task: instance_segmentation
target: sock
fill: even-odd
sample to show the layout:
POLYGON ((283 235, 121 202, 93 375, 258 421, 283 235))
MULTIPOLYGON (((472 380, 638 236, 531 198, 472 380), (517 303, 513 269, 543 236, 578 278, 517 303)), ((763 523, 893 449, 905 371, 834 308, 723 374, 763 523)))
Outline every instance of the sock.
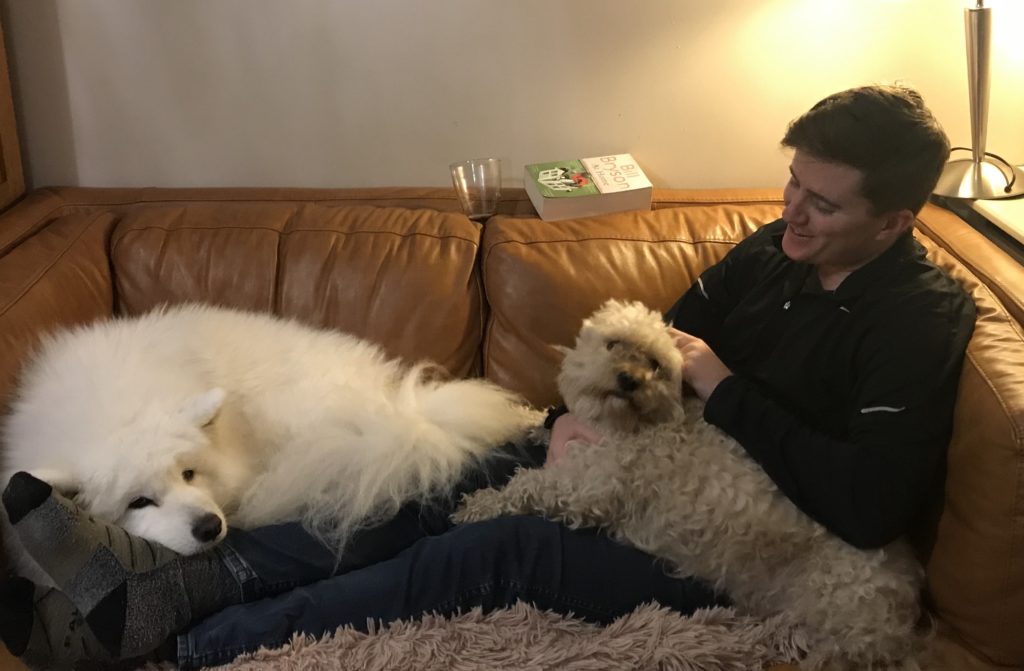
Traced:
POLYGON ((0 634, 9 651, 32 668, 46 669, 69 668, 75 662, 85 659, 107 662, 110 656, 96 638, 78 610, 66 595, 55 589, 37 586, 23 578, 14 577, 0 585, 0 634))
POLYGON ((12 477, 2 498, 13 528, 27 551, 80 612, 95 638, 114 660, 148 653, 195 619, 242 600, 241 589, 217 551, 191 556, 181 556, 158 544, 129 534, 123 529, 94 519, 47 484, 26 473, 19 472, 12 477))
POLYGON ((141 573, 173 561, 178 557, 176 553, 156 543, 130 535, 120 527, 99 523, 46 483, 25 472, 17 472, 11 479, 2 496, 11 524, 16 530, 23 546, 60 589, 69 595, 82 608, 88 610, 123 581, 121 573, 128 571, 141 573), (124 570, 92 571, 94 577, 87 586, 76 584, 85 566, 97 562, 104 562, 124 570))

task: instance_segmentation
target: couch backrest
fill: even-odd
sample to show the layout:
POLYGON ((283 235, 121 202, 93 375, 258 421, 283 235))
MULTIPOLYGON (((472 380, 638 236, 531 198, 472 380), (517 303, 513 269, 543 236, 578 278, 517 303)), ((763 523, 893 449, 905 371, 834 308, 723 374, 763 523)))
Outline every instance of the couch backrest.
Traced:
POLYGON ((495 217, 485 226, 482 251, 483 281, 491 313, 483 350, 485 374, 498 383, 522 393, 531 403, 542 407, 559 401, 554 382, 561 356, 550 346, 571 344, 582 320, 608 298, 636 299, 665 312, 695 280, 703 269, 721 259, 738 241, 751 233, 759 225, 777 218, 782 208, 778 202, 741 204, 706 204, 701 207, 683 207, 589 219, 549 222, 528 218, 495 217))
POLYGON ((309 324, 348 331, 380 342, 391 354, 412 359, 430 358, 460 376, 480 373, 479 348, 486 312, 477 264, 480 226, 456 212, 458 204, 448 189, 361 190, 159 190, 57 189, 37 191, 0 219, 0 341, 4 354, 0 366, 0 408, 9 401, 21 364, 44 332, 121 314, 133 315, 165 302, 202 301, 292 316, 309 324))
POLYGON ((111 236, 110 255, 118 313, 134 316, 160 304, 200 301, 277 314, 317 326, 353 333, 383 344, 390 354, 410 359, 428 358, 443 365, 458 377, 479 373, 479 347, 484 321, 484 305, 476 264, 480 227, 459 214, 431 210, 287 202, 277 203, 243 203, 156 204, 126 211, 111 236))

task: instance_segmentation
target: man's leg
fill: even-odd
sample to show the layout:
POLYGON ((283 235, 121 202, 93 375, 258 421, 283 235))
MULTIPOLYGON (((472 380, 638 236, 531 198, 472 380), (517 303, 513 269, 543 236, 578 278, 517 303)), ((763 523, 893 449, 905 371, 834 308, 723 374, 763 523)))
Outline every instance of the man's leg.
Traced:
POLYGON ((546 445, 528 443, 520 445, 509 443, 497 450, 491 457, 470 469, 452 489, 429 502, 407 504, 390 520, 380 526, 357 531, 341 558, 336 557, 330 550, 296 523, 275 525, 248 531, 231 530, 220 548, 226 564, 243 590, 245 603, 267 597, 332 576, 359 569, 392 557, 421 538, 442 534, 454 526, 450 519, 462 495, 484 487, 504 485, 520 467, 531 468, 543 465, 546 454, 546 445))
POLYGON ((156 543, 132 536, 118 527, 95 520, 47 484, 24 472, 13 475, 2 497, 9 520, 23 546, 60 589, 55 595, 37 588, 22 578, 13 582, 0 601, 3 616, 0 631, 14 654, 44 654, 38 645, 66 633, 61 655, 96 653, 97 658, 116 659, 142 654, 152 649, 150 630, 159 630, 164 636, 186 625, 194 617, 240 601, 241 592, 217 552, 184 558, 156 543), (31 590, 36 595, 30 602, 22 597, 31 590))
POLYGON ((131 536, 119 528, 96 521, 49 486, 27 474, 17 474, 4 492, 3 503, 22 543, 66 593, 70 607, 60 599, 49 600, 60 608, 34 609, 32 598, 13 598, 33 591, 28 584, 0 597, 0 636, 30 646, 43 628, 72 633, 72 651, 97 650, 96 658, 118 659, 147 653, 192 621, 231 604, 260 598, 387 558, 429 533, 439 533, 451 526, 447 518, 460 492, 507 480, 519 464, 535 465, 543 462, 543 445, 523 448, 507 445, 478 468, 472 469, 453 494, 429 505, 410 504, 387 524, 359 532, 340 561, 297 524, 278 525, 248 532, 232 530, 223 544, 211 552, 183 558, 158 545, 131 536), (93 641, 97 639, 105 650, 99 652, 93 641))
POLYGON ((666 576, 660 563, 647 554, 615 542, 592 530, 570 530, 556 523, 534 517, 510 517, 456 527, 440 535, 425 537, 394 557, 260 602, 231 607, 205 620, 178 639, 178 663, 185 669, 226 663, 239 654, 286 643, 296 631, 319 637, 347 624, 364 630, 369 619, 386 622, 413 618, 429 612, 452 614, 480 605, 486 612, 524 600, 535 606, 605 624, 646 602, 656 601, 685 613, 724 601, 707 586, 697 580, 679 580, 666 576))

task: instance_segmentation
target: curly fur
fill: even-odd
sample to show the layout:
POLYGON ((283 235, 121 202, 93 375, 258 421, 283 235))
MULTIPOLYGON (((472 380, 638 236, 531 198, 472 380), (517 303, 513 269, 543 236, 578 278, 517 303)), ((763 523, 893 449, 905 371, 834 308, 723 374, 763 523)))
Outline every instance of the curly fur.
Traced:
POLYGON ((691 398, 681 404, 681 357, 659 315, 638 303, 608 302, 584 323, 573 348, 567 351, 557 383, 569 409, 601 431, 605 438, 598 445, 572 444, 563 458, 541 469, 519 471, 503 490, 486 489, 467 496, 454 518, 466 522, 513 514, 539 514, 574 527, 601 527, 611 536, 667 561, 676 576, 701 576, 729 594, 740 611, 754 616, 782 616, 799 630, 808 647, 804 668, 878 668, 893 665, 912 667, 921 639, 915 632, 923 571, 902 541, 874 551, 859 550, 843 542, 798 510, 733 439, 703 421, 701 401, 691 398))

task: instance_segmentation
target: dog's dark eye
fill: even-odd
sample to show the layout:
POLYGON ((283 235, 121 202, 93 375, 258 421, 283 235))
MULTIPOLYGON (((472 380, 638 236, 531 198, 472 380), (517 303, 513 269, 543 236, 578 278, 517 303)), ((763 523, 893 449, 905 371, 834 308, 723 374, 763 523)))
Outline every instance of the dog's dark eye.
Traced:
POLYGON ((610 351, 611 350, 615 347, 620 344, 620 341, 616 340, 609 340, 606 345, 606 349, 610 351))
POLYGON ((652 371, 656 372, 660 370, 661 366, 660 362, 653 358, 649 358, 649 365, 652 371))
POLYGON ((156 505, 155 501, 147 497, 138 497, 129 502, 128 507, 130 509, 139 509, 147 507, 156 505))
POLYGON ((182 477, 185 482, 190 482, 194 479, 195 475, 195 471, 191 469, 187 469, 182 472, 182 477))

